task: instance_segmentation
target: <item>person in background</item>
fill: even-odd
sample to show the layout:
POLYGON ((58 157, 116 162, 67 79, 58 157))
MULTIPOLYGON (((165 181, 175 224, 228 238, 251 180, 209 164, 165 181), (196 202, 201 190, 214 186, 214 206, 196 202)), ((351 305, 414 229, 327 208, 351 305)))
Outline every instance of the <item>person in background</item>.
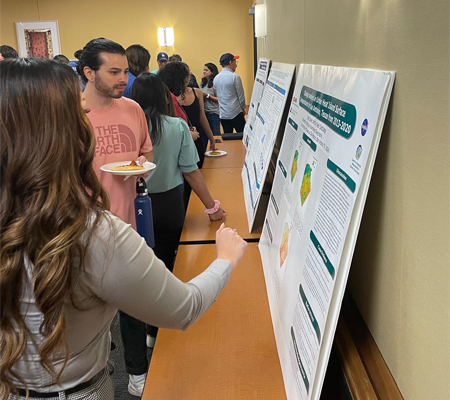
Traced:
POLYGON ((244 91, 241 79, 235 72, 237 67, 237 60, 240 56, 235 56, 230 53, 225 53, 220 58, 220 64, 223 68, 221 72, 215 77, 214 84, 219 102, 219 111, 222 128, 224 133, 232 133, 234 128, 238 133, 243 132, 246 123, 244 116, 246 108, 245 97, 244 91))
POLYGON ((169 61, 169 57, 167 53, 163 52, 159 52, 157 56, 157 59, 158 69, 151 71, 151 73, 156 74, 166 66, 166 65, 169 61))
POLYGON ((0 240, 2 244, 0 251, 0 339, 2 344, 0 362, 0 393, 9 400, 40 399, 56 400, 61 399, 114 400, 114 383, 107 364, 110 350, 110 325, 119 308, 147 323, 171 329, 187 329, 214 303, 245 251, 246 242, 231 229, 222 225, 216 233, 216 259, 204 272, 187 283, 183 283, 169 271, 134 229, 108 211, 108 195, 98 180, 93 165, 96 147, 94 133, 80 102, 80 91, 77 77, 70 67, 52 60, 32 59, 3 60, 0 70, 1 99, 0 104, 1 174, 0 240))
POLYGON ((218 74, 218 69, 216 65, 212 63, 208 63, 204 65, 203 73, 203 77, 201 83, 200 88, 203 93, 204 106, 205 110, 205 114, 210 126, 214 136, 221 136, 220 129, 219 107, 217 94, 215 89, 213 85, 214 79, 218 74))
MULTIPOLYGON (((78 70, 86 84, 84 95, 86 109, 91 110, 87 115, 93 127, 96 140, 95 154, 93 165, 99 180, 107 192, 111 201, 111 211, 134 229, 136 229, 134 202, 136 194, 135 179, 124 180, 123 176, 116 175, 100 170, 101 165, 120 161, 128 163, 133 160, 137 160, 141 166, 146 161, 153 161, 152 146, 144 113, 137 103, 122 96, 127 84, 129 68, 125 50, 120 44, 104 38, 96 38, 87 43, 79 56, 78 70)), ((144 323, 120 310, 120 326, 125 358, 126 370, 129 375, 128 392, 133 395, 140 396, 144 387, 148 365, 146 346, 146 327, 144 323)))
MULTIPOLYGON (((210 220, 214 221, 222 218, 224 211, 220 206, 220 202, 213 199, 209 192, 203 177, 197 167, 198 157, 195 146, 191 138, 189 127, 182 119, 169 116, 167 103, 171 101, 171 97, 167 96, 161 79, 156 75, 144 72, 135 80, 130 97, 142 107, 146 117, 153 146, 154 159, 156 167, 146 179, 147 187, 152 203, 155 245, 154 250, 157 257, 162 260, 168 269, 172 271, 174 262, 175 252, 177 248, 183 225, 185 212, 183 202, 183 185, 182 174, 203 203, 210 220)), ((147 346, 153 347, 157 331, 154 326, 147 330, 147 346)))
POLYGON ((149 70, 149 64, 151 56, 148 50, 144 46, 137 44, 129 46, 126 50, 126 55, 128 62, 129 67, 128 76, 128 81, 123 96, 130 98, 131 96, 131 89, 134 81, 137 76, 141 73, 149 70))
MULTIPOLYGON (((167 115, 173 117, 177 117, 177 115, 170 90, 166 84, 162 83, 164 89, 165 97, 166 95, 167 109, 167 115)), ((183 119, 186 123, 187 123, 187 121, 183 119)))
POLYGON ((61 62, 68 65, 70 64, 70 60, 64 55, 63 54, 59 54, 59 55, 54 56, 53 60, 60 62, 61 62))
POLYGON ((14 58, 18 58, 18 53, 15 49, 10 46, 6 45, 1 45, 0 48, 0 61, 6 59, 14 58))
MULTIPOLYGON (((190 74, 189 68, 184 62, 171 62, 162 70, 158 74, 162 81, 167 84, 172 93, 176 96, 178 101, 181 105, 188 118, 190 129, 195 128, 201 136, 194 142, 199 156, 198 168, 201 169, 204 161, 205 153, 209 141, 211 150, 216 150, 215 140, 205 115, 203 101, 203 97, 202 93, 199 89, 189 88, 187 86, 190 74)), ((185 209, 187 209, 191 191, 188 181, 185 181, 184 192, 184 201, 185 209)))
POLYGON ((191 127, 192 125, 200 134, 200 141, 196 140, 195 142, 200 160, 198 166, 200 170, 203 164, 204 156, 209 141, 211 150, 215 150, 215 141, 204 112, 203 99, 203 94, 199 89, 187 88, 190 74, 189 68, 184 62, 171 62, 162 70, 158 74, 162 81, 168 86, 170 90, 176 97, 179 103, 182 107, 187 116, 191 127))
POLYGON ((178 54, 174 53, 173 55, 169 56, 169 62, 173 62, 176 61, 180 62, 182 61, 182 57, 178 54))
MULTIPOLYGON (((199 88, 195 75, 191 72, 190 73, 190 79, 188 85, 188 87, 197 88, 199 88)), ((173 55, 169 57, 169 62, 179 61, 179 62, 183 61, 181 56, 178 54, 173 54, 173 55)))
POLYGON ((80 55, 81 57, 82 51, 83 50, 78 50, 74 52, 74 56, 76 60, 73 62, 69 61, 69 64, 72 68, 77 74, 79 78, 80 82, 80 87, 82 92, 84 92, 86 85, 86 84, 82 77, 79 73, 77 67, 79 60, 80 55))

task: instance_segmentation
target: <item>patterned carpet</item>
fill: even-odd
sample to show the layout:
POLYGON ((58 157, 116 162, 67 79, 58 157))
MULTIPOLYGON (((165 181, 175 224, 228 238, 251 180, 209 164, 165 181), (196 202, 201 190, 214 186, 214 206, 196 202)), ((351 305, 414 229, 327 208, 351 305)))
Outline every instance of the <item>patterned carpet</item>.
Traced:
MULTIPOLYGON (((111 325, 111 329, 112 339, 116 347, 111 353, 110 360, 114 366, 114 371, 113 376, 115 384, 115 400, 136 400, 139 398, 129 394, 127 389, 128 381, 128 375, 125 371, 125 366, 123 352, 123 347, 120 333, 119 322, 119 314, 117 314, 113 321, 111 325)), ((148 357, 151 358, 152 351, 150 348, 148 351, 148 357)))

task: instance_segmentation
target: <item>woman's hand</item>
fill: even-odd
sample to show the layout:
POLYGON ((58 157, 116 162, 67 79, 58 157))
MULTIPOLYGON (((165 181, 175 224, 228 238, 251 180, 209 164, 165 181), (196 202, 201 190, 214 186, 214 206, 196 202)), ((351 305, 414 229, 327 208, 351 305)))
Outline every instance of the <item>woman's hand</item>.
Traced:
POLYGON ((190 129, 191 135, 193 140, 196 141, 200 136, 199 132, 197 131, 195 127, 191 126, 193 127, 190 127, 190 129))
POLYGON ((208 94, 209 93, 203 92, 203 93, 203 97, 206 98, 208 94))
POLYGON ((215 137, 214 139, 210 140, 210 149, 211 151, 215 151, 216 150, 215 137))
POLYGON ((224 214, 227 212, 220 207, 219 208, 216 212, 212 214, 208 214, 209 216, 210 221, 217 221, 222 219, 224 214))
POLYGON ((235 230, 226 227, 223 222, 220 227, 216 232, 216 255, 217 259, 224 259, 230 262, 233 269, 234 269, 243 256, 247 246, 247 242, 242 239, 235 230))

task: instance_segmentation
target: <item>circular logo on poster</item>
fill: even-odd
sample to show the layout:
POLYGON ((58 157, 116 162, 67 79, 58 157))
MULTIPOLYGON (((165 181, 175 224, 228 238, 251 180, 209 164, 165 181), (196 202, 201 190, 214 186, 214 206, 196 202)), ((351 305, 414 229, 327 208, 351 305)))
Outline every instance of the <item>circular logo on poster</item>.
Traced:
POLYGON ((362 136, 366 136, 365 135, 367 132, 369 125, 369 123, 367 119, 364 119, 364 120, 361 127, 361 132, 362 136))
POLYGON ((355 156, 356 159, 359 160, 361 156, 362 152, 363 149, 361 145, 360 144, 357 148, 355 156))

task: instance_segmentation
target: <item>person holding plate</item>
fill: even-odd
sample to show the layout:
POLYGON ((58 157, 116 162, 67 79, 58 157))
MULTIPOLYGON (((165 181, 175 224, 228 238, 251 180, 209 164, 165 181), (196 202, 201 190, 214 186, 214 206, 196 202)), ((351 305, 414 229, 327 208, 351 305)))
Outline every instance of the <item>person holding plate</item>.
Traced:
MULTIPOLYGON (((147 161, 153 161, 152 146, 144 114, 141 108, 133 101, 122 96, 127 84, 129 68, 125 50, 120 44, 104 38, 90 40, 78 55, 79 59, 77 70, 86 85, 84 92, 85 108, 90 111, 87 115, 93 127, 96 140, 95 154, 93 166, 99 180, 108 193, 111 204, 111 212, 136 229, 134 202, 136 194, 136 179, 124 180, 123 176, 100 170, 102 165, 122 161, 129 162, 136 159, 141 166, 147 161)), ((144 385, 148 366, 146 346, 146 324, 120 311, 120 325, 125 357, 126 370, 129 375, 128 391, 135 396, 141 396, 144 385)))

